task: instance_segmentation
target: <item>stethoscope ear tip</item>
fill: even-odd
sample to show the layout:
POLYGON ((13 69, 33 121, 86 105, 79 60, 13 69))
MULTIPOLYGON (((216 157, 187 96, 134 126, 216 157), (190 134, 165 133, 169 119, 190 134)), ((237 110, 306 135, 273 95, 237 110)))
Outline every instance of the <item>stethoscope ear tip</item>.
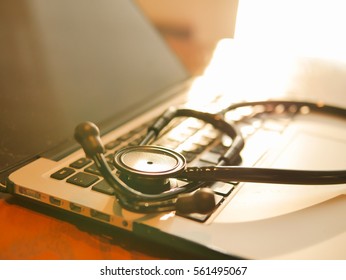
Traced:
POLYGON ((213 211, 216 205, 214 192, 209 188, 202 188, 192 193, 182 194, 177 197, 176 206, 176 210, 178 213, 185 214, 196 213, 203 214, 207 214, 213 211))
POLYGON ((77 142, 81 145, 86 155, 91 158, 99 153, 103 153, 105 149, 104 148, 102 142, 100 138, 100 133, 99 128, 93 123, 88 121, 80 123, 75 129, 74 136, 74 137, 77 142))

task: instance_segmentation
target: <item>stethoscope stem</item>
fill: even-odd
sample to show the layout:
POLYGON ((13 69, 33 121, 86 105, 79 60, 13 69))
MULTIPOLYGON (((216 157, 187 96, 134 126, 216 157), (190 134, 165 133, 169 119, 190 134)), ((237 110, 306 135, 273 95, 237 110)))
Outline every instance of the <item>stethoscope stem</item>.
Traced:
POLYGON ((313 185, 340 184, 346 183, 346 170, 333 170, 327 171, 280 169, 258 168, 253 167, 223 166, 212 166, 210 167, 194 167, 188 168, 180 175, 185 179, 193 181, 197 180, 213 182, 213 181, 236 182, 248 182, 280 184, 290 184, 313 185))

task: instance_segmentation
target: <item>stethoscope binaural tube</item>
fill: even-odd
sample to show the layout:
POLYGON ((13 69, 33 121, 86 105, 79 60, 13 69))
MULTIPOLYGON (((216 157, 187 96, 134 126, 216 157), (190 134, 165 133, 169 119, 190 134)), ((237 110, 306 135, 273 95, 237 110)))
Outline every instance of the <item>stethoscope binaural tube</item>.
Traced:
MULTIPOLYGON (((161 193, 155 194, 144 193, 134 189, 118 177, 113 175, 103 154, 105 150, 102 143, 99 130, 97 126, 90 122, 85 122, 78 125, 75 130, 75 138, 82 146, 87 157, 92 158, 100 172, 110 186, 115 190, 115 194, 120 204, 124 207, 132 211, 141 212, 151 212, 175 210, 182 212, 190 212, 207 213, 213 210, 215 206, 215 198, 213 192, 207 188, 200 188, 204 183, 199 181, 189 182, 176 188, 172 188, 161 193)), ((160 150, 173 155, 178 158, 177 152, 161 147, 154 147, 145 145, 155 139, 163 128, 173 119, 177 117, 193 117, 209 123, 227 135, 233 140, 231 145, 226 152, 219 160, 228 164, 236 159, 244 145, 244 140, 236 127, 224 121, 222 115, 196 111, 189 109, 177 109, 172 107, 165 112, 148 128, 148 133, 138 147, 129 147, 126 149, 132 149, 132 153, 138 153, 138 150, 156 152, 160 150)), ((129 166, 120 166, 118 159, 124 151, 120 150, 115 156, 114 162, 117 168, 121 169, 123 174, 130 174, 130 179, 137 178, 139 183, 146 179, 151 183, 156 176, 163 177, 162 172, 153 174, 148 173, 144 177, 142 170, 135 170, 129 166)), ((186 169, 186 162, 179 172, 167 172, 167 178, 176 177, 186 169)))

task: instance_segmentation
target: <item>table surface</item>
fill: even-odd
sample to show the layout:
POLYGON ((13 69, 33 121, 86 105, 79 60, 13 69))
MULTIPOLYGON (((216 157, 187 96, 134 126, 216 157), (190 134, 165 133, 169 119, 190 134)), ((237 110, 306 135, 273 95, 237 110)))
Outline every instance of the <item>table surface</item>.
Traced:
MULTIPOLYGON (((24 260, 31 259, 78 259, 82 260, 89 259, 135 259, 139 260, 146 259, 187 259, 192 257, 139 238, 121 230, 112 228, 95 222, 62 213, 56 210, 29 202, 5 193, 0 193, 0 259, 24 260)), ((210 48, 198 49, 199 45, 187 39, 178 39, 167 37, 167 41, 189 70, 194 74, 200 74, 206 66, 210 52, 210 48)))
POLYGON ((164 247, 146 240, 133 236, 127 232, 78 217, 69 215, 50 208, 39 205, 11 196, 10 194, 0 193, 0 226, 1 230, 0 239, 0 259, 19 260, 37 259, 86 260, 90 259, 94 260, 101 259, 135 259, 139 260, 168 259, 186 259, 193 258, 193 256, 188 256, 173 250, 168 250, 164 247))

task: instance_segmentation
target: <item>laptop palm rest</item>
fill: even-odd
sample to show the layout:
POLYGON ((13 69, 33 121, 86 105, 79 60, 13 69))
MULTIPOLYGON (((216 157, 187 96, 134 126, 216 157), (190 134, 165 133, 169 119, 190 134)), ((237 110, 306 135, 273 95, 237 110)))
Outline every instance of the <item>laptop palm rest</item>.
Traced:
MULTIPOLYGON (((213 222, 213 228, 215 232, 222 231, 228 233, 228 240, 232 240, 232 248, 245 256, 249 252, 248 258, 296 258, 310 256, 320 257, 329 255, 335 258, 343 258, 343 251, 338 244, 345 244, 346 240, 344 214, 346 210, 346 184, 340 185, 291 185, 244 183, 237 194, 220 212, 213 222)), ((315 128, 309 124, 309 128, 299 125, 290 130, 287 142, 278 148, 282 151, 276 155, 276 149, 258 165, 268 167, 297 169, 324 170, 333 169, 342 170, 346 164, 345 149, 346 151, 346 140, 345 133, 339 127, 316 123, 315 128)))

